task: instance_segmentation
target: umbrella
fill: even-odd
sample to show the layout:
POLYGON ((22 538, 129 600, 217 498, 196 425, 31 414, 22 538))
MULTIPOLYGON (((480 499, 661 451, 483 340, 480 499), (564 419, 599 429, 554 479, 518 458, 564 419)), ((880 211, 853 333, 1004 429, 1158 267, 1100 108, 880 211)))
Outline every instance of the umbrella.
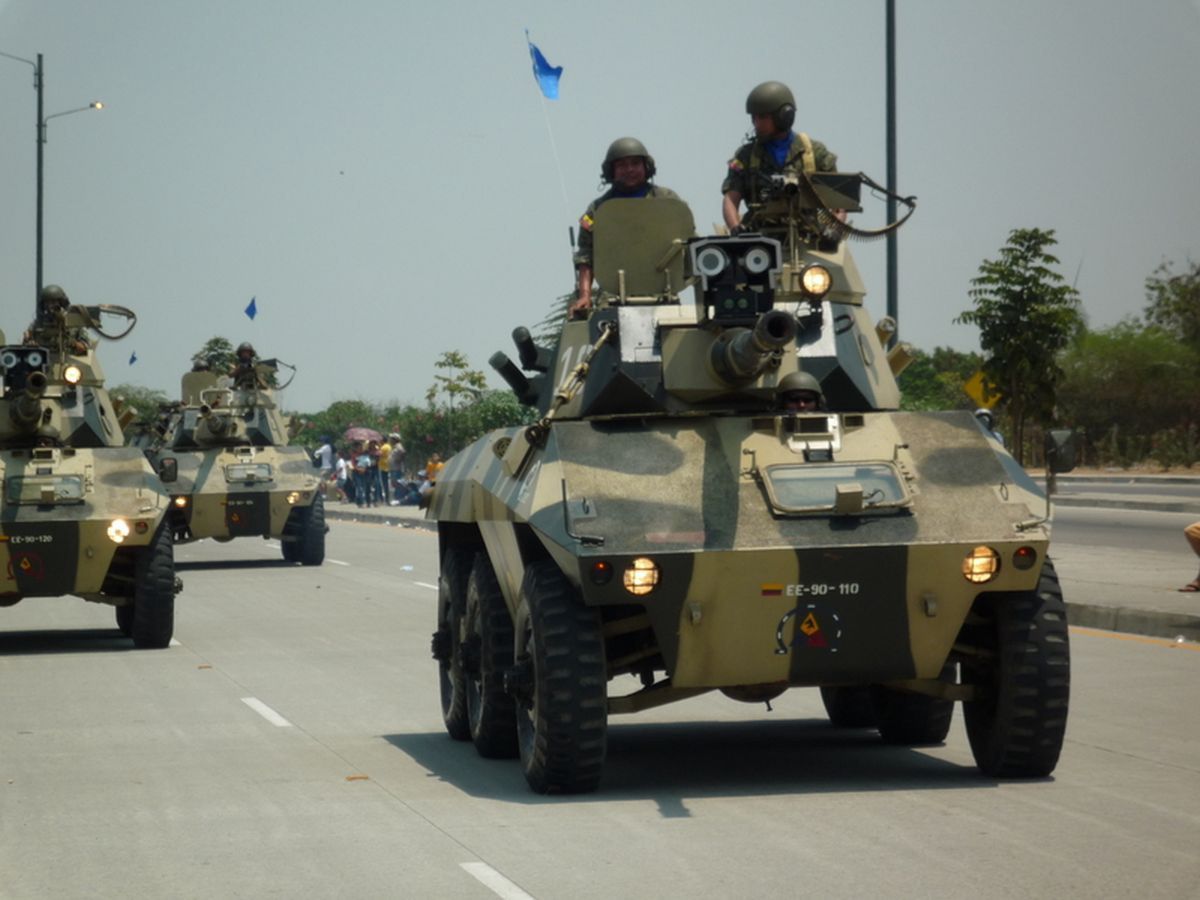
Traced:
POLYGON ((377 431, 368 427, 355 426, 347 429, 344 433, 343 437, 346 442, 362 441, 365 442, 374 441, 382 443, 382 435, 377 431))

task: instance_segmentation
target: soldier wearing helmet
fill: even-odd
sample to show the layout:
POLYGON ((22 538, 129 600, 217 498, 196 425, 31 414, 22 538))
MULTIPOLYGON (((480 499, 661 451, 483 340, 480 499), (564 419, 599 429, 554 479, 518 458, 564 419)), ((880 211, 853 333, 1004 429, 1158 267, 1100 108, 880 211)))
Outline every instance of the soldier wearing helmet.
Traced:
POLYGON ((82 356, 95 343, 87 337, 86 328, 78 324, 68 325, 67 316, 71 303, 64 289, 55 284, 44 285, 38 297, 35 318, 23 335, 24 343, 57 348, 64 352, 82 356))
POLYGON ((825 410, 825 399, 819 382, 810 372, 797 371, 788 374, 780 382, 777 388, 777 395, 779 406, 783 411, 793 413, 825 410))
POLYGON ((642 198, 646 197, 679 199, 677 194, 669 189, 652 183, 656 168, 654 160, 640 140, 623 136, 610 144, 601 168, 601 180, 611 188, 593 201, 579 221, 580 229, 574 261, 577 273, 577 297, 570 309, 570 316, 583 316, 591 305, 593 273, 593 240, 592 229, 596 210, 607 200, 615 198, 642 198))
POLYGON ((753 137, 740 147, 729 162, 727 174, 721 188, 723 195, 723 218, 731 231, 739 230, 742 222, 740 206, 744 200, 749 206, 761 202, 761 187, 771 175, 836 170, 837 158, 821 142, 812 140, 805 133, 792 131, 796 110, 795 99, 790 89, 781 82, 770 81, 757 85, 747 97, 746 111, 750 114, 754 132, 753 137))
POLYGON ((237 347, 235 360, 231 366, 229 372, 235 387, 245 389, 265 388, 271 385, 269 379, 259 368, 256 351, 251 343, 243 342, 237 347))

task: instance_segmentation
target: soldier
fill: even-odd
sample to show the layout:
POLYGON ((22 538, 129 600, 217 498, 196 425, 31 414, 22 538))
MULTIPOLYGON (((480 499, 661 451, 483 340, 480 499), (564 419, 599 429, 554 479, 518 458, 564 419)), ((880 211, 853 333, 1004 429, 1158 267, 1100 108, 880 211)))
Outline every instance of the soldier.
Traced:
POLYGON ((85 328, 80 327, 66 328, 66 314, 71 305, 68 297, 63 289, 57 285, 51 284, 43 287, 39 295, 35 319, 23 335, 23 342, 28 345, 42 345, 52 348, 58 348, 60 338, 63 342, 61 350, 76 355, 84 354, 92 344, 87 337, 85 328))
POLYGON ((583 316, 591 306, 593 271, 593 244, 592 227, 596 210, 607 200, 615 198, 642 198, 646 197, 679 199, 677 194, 669 189, 650 183, 656 172, 655 162, 640 140, 630 137, 624 137, 611 142, 601 168, 602 181, 613 186, 591 203, 579 221, 580 227, 577 250, 574 259, 577 272, 577 298, 570 308, 570 316, 575 317, 583 316))
POLYGON ((232 378, 235 388, 253 390, 257 388, 265 388, 269 386, 269 382, 264 373, 259 370, 256 352, 252 345, 248 342, 244 342, 237 347, 235 361, 231 366, 228 374, 232 378))
POLYGON ((787 374, 779 383, 777 393, 780 407, 783 411, 791 413, 820 411, 825 409, 825 399, 819 383, 813 375, 803 370, 787 374))
POLYGON ((795 99, 790 89, 780 82, 770 81, 757 85, 747 97, 746 111, 750 114, 755 136, 741 146, 729 162, 727 175, 722 185, 724 221, 732 233, 740 230, 742 222, 740 205, 744 200, 749 206, 761 202, 763 184, 770 175, 837 170, 837 157, 820 142, 811 140, 807 134, 792 131, 796 110, 795 99))

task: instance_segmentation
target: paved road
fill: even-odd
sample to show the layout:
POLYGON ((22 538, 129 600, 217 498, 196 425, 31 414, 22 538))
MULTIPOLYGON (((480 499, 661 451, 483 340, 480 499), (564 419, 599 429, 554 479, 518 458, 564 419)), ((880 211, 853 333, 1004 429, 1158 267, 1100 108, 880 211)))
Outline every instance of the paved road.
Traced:
POLYGON ((1200 658, 1198 646, 1073 628, 1073 704, 1064 757, 1052 780, 1000 783, 977 775, 959 722, 944 747, 921 751, 885 748, 867 734, 828 727, 814 691, 789 691, 770 711, 711 695, 614 721, 606 781, 594 797, 546 799, 527 793, 515 762, 483 760, 442 733, 428 645, 436 578, 435 538, 426 532, 336 521, 327 565, 317 570, 280 565, 276 548, 254 540, 180 548, 186 591, 179 599, 178 646, 163 651, 131 652, 112 628, 111 612, 70 599, 23 603, 0 616, 0 897, 189 897, 330 896, 497 897, 731 896, 745 893, 858 897, 1196 896, 1199 891, 1200 709, 1194 701, 1200 658))

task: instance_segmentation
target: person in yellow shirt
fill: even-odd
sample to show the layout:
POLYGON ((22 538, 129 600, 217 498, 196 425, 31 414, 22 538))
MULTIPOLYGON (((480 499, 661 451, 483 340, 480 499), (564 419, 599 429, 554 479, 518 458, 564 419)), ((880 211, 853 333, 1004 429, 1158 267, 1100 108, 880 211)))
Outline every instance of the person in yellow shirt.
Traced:
POLYGON ((379 447, 378 468, 378 495, 384 503, 391 501, 389 468, 392 447, 386 439, 379 447))

